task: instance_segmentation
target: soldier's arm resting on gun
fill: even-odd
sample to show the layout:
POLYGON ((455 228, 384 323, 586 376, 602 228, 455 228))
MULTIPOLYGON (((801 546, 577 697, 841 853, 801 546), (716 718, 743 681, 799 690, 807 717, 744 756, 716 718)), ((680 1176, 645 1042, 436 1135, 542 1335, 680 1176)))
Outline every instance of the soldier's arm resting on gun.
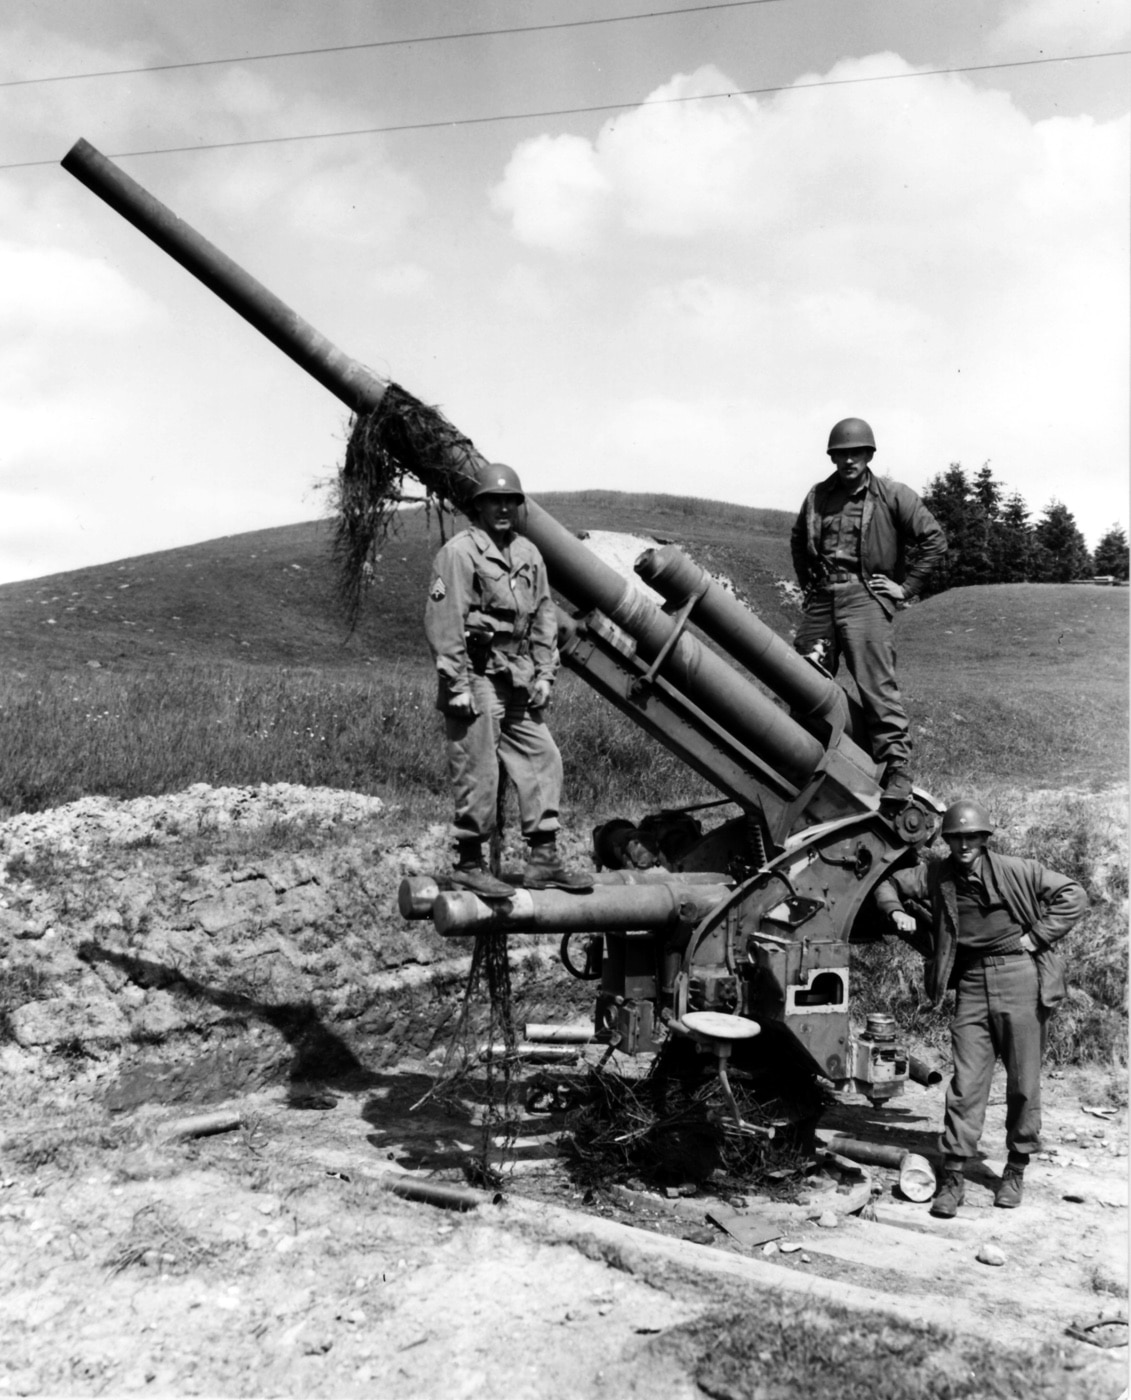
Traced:
POLYGON ((926 915, 927 903, 926 866, 917 866, 912 869, 897 872, 880 883, 874 892, 874 901, 878 909, 889 918, 896 935, 926 957, 930 955, 932 941, 930 933, 910 909, 917 908, 926 915))

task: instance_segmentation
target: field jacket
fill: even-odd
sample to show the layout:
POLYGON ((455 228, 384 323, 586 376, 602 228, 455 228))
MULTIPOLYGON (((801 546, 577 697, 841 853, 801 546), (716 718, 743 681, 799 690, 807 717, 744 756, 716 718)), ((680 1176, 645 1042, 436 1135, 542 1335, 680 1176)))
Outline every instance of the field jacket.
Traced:
POLYGON ((556 612, 551 598, 545 565, 537 548, 523 536, 515 535, 509 543, 510 563, 485 530, 473 526, 455 535, 436 554, 424 617, 425 635, 434 657, 439 683, 438 708, 445 709, 452 697, 470 692, 470 674, 507 675, 515 686, 529 688, 536 680, 554 681, 558 667, 556 612))
MULTIPOLYGON (((1041 1004, 1050 1009, 1064 999, 1067 991, 1063 959, 1051 950, 1090 908, 1087 896, 1080 883, 1048 869, 1033 859, 1008 856, 986 850, 980 874, 988 887, 996 892, 1017 922, 1036 944, 1041 1004)), ((898 872, 879 884, 875 892, 875 904, 887 915, 903 910, 915 916, 919 927, 914 933, 899 935, 925 957, 924 988, 933 1005, 941 1003, 954 973, 958 944, 958 918, 955 869, 948 855, 898 872)))
MULTIPOLYGON (((879 573, 901 584, 908 599, 920 593, 929 574, 948 547, 943 529, 913 490, 899 483, 878 477, 869 471, 861 523, 859 568, 862 584, 871 592, 869 578, 879 573)), ((840 482, 835 472, 809 491, 791 533, 791 555, 798 580, 805 593, 821 585, 827 568, 821 552, 821 525, 830 493, 840 482)), ((897 605, 884 595, 873 593, 890 617, 897 605)))

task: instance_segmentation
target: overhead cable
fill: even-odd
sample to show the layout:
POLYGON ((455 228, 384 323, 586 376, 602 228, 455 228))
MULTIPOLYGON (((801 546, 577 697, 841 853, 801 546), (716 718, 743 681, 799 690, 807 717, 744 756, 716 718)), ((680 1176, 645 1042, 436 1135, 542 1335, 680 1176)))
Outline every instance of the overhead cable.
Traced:
POLYGON ((473 30, 282 51, 231 56, 85 72, 58 74, 0 81, 0 88, 94 79, 304 57, 492 37, 583 28, 724 10, 747 8, 758 5, 784 3, 784 0, 720 0, 715 3, 613 16, 480 30, 473 30))
MULTIPOLYGON (((1130 49, 1084 54, 921 70, 911 72, 818 80, 740 90, 616 102, 611 103, 410 123, 323 132, 292 133, 287 135, 149 148, 108 153, 115 159, 250 147, 492 124, 636 109, 658 106, 766 95, 823 88, 917 79, 956 74, 1023 68, 1056 63, 1070 63, 1131 55, 1130 49)), ((0 170, 6 170, 58 165, 57 159, 0 163, 0 170)))

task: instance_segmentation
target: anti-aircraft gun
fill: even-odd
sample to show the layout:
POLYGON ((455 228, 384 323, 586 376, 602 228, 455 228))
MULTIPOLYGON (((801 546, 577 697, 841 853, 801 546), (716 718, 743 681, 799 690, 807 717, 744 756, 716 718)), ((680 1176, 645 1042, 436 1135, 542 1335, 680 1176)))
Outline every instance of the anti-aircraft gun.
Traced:
MULTIPOLYGON (((886 1016, 869 1017, 863 1033, 854 1034, 850 1020, 850 944, 865 928, 869 898, 877 883, 936 835, 942 808, 918 789, 904 806, 887 809, 859 715, 842 689, 672 545, 646 551, 635 570, 666 602, 661 608, 528 497, 522 528, 546 560, 553 587, 576 611, 559 613, 563 663, 736 805, 740 815, 666 853, 644 827, 619 832, 660 853, 651 868, 633 868, 617 855, 633 842, 609 840, 604 863, 591 893, 516 889, 512 899, 487 903, 472 892, 444 890, 426 878, 404 882, 400 910, 408 918, 430 918, 442 935, 560 933, 566 967, 598 982, 594 1036, 631 1055, 681 1043, 715 1052, 724 1088, 726 1061, 759 1050, 763 1069, 790 1060, 840 1087, 855 1087, 877 1104, 899 1093, 916 1066, 886 1016), (597 934, 584 961, 570 955, 572 937, 597 934), (692 625, 720 650, 713 650, 689 629, 692 625)), ((376 441, 377 468, 398 481, 406 472, 458 508, 467 507, 481 455, 437 413, 348 357, 86 142, 80 140, 61 164, 163 249, 346 404, 376 441)), ((381 518, 362 493, 352 497, 348 453, 340 503, 347 550, 363 555, 381 518)))

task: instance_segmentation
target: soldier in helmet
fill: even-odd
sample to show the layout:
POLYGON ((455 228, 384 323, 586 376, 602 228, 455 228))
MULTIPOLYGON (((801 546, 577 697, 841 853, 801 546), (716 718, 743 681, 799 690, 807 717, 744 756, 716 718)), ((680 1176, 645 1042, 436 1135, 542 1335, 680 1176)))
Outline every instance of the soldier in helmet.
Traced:
POLYGON ((965 799, 946 810, 941 829, 950 856, 897 872, 877 887, 876 903, 890 918, 898 934, 925 955, 924 989, 937 1006, 951 987, 957 994, 951 1029, 953 1064, 940 1143, 943 1165, 931 1214, 953 1218, 964 1199, 965 1163, 976 1151, 981 1136, 996 1059, 1001 1058, 1006 1070, 1006 1164, 993 1204, 1008 1209, 1021 1204, 1024 1172, 1030 1156, 1041 1147, 1040 1071, 1048 1016, 1066 994, 1063 959, 1052 949, 1087 911, 1088 899, 1080 884, 1029 859, 1001 855, 986 848, 993 829, 984 807, 965 799))
POLYGON ((827 450, 836 470, 810 490, 791 533, 793 566, 805 595, 804 616, 795 640, 796 650, 817 660, 834 675, 842 655, 859 692, 875 760, 883 765, 884 801, 899 805, 911 796, 909 727, 896 677, 892 617, 917 593, 947 546, 943 530, 916 494, 906 486, 874 475, 869 468, 876 449, 873 431, 863 419, 845 418, 832 427, 827 450))
POLYGON ((454 790, 455 882, 492 898, 513 895, 513 887, 495 878, 484 865, 483 844, 495 830, 500 760, 515 784, 523 833, 530 847, 523 883, 529 888, 591 889, 592 880, 563 866, 556 846, 563 761, 543 717, 558 668, 557 625, 544 563, 536 546, 515 531, 525 498, 517 473, 504 464, 485 464, 479 471, 470 509, 472 525, 449 540, 436 555, 425 613, 425 633, 435 660, 439 685, 437 707, 444 714, 450 774, 454 790))

